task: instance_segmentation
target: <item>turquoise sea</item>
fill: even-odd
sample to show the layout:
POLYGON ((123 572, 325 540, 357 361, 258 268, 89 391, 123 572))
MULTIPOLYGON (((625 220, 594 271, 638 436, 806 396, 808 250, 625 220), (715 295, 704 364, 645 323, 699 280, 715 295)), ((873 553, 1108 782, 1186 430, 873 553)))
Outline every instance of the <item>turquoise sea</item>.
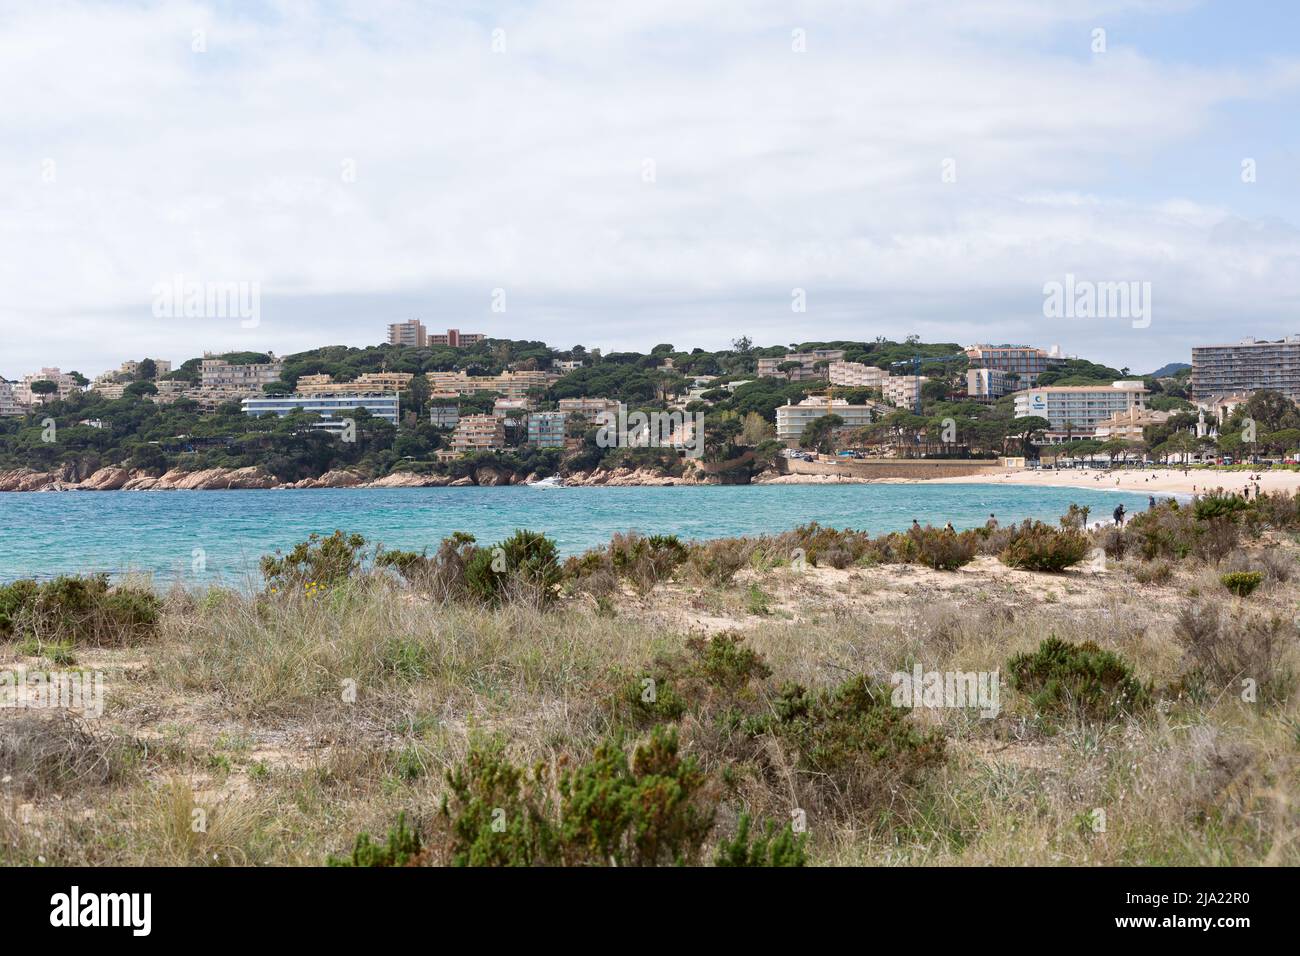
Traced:
POLYGON ((613 532, 632 529, 645 533, 674 533, 686 540, 780 532, 813 520, 828 526, 881 532, 906 529, 914 519, 940 526, 950 519, 958 529, 982 525, 993 512, 1002 523, 1029 517, 1055 522, 1072 502, 1091 507, 1093 519, 1107 518, 1121 500, 1130 512, 1146 508, 1146 495, 1086 489, 1005 487, 973 483, 922 485, 899 484, 546 488, 525 486, 410 489, 31 493, 0 495, 0 580, 71 573, 144 571, 170 581, 237 583, 256 571, 260 555, 291 546, 311 532, 353 531, 393 549, 432 549, 453 530, 468 531, 487 544, 521 527, 544 532, 555 540, 564 553, 574 553, 607 541, 613 532))

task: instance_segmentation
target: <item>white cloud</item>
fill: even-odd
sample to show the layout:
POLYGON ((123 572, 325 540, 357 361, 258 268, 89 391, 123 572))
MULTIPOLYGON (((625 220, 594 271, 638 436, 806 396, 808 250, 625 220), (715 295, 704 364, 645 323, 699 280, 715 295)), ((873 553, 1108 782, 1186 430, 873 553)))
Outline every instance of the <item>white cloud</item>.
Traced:
POLYGON ((1243 99, 1294 95, 1300 75, 1294 62, 1198 69, 1155 62, 1116 42, 1103 57, 1087 55, 1089 28, 1098 18, 1156 4, 1106 3, 953 2, 911 3, 557 3, 515 6, 484 20, 471 5, 276 2, 252 15, 200 4, 34 4, 0 16, 0 87, 12 92, 0 121, 0 375, 55 363, 93 373, 145 352, 179 360, 209 347, 303 348, 330 342, 377 342, 384 323, 411 315, 492 334, 617 347, 720 345, 744 330, 762 341, 909 334, 947 340, 1027 338, 1135 366, 1184 358, 1192 340, 1232 312, 1268 335, 1300 290, 1295 232, 1289 223, 1260 224, 1214 198, 1129 193, 1124 171, 1175 157, 1184 142, 1212 137, 1224 110, 1243 99), (1066 273, 1153 282, 1157 309, 1151 329, 1043 327, 1041 283, 1066 273), (215 320, 159 322, 149 312, 151 286, 178 273, 197 279, 260 282, 264 323, 253 331, 215 320), (795 325, 788 299, 792 286, 807 288, 811 311, 795 325), (492 288, 507 288, 509 312, 489 312, 492 288), (808 53, 791 52, 793 28, 806 29, 808 53), (1078 54, 1060 53, 1061 30, 1077 36, 1078 54), (941 182, 941 163, 955 159, 957 182, 941 182), (492 30, 504 29, 506 52, 492 53, 492 30), (192 53, 193 30, 205 31, 206 53, 192 53), (655 182, 643 182, 644 160, 654 160, 655 182))

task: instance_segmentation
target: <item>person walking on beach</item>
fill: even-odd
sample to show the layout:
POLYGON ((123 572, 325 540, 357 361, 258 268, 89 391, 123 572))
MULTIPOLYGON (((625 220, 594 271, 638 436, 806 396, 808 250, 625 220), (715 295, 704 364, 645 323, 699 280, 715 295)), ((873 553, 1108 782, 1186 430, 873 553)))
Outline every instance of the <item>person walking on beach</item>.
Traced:
POLYGON ((1154 495, 1149 495, 1149 510, 1154 510, 1156 506, 1156 500, 1154 495))
POLYGON ((1120 504, 1114 509, 1113 516, 1116 527, 1121 527, 1123 523, 1125 512, 1124 504, 1120 504))
POLYGON ((995 514, 991 513, 987 522, 986 523, 986 527, 990 530, 996 530, 998 527, 998 522, 995 516, 995 514))
POLYGON ((912 530, 919 531, 921 530, 921 526, 919 524, 918 520, 914 518, 912 525, 912 530))
POLYGON ((949 533, 955 533, 955 529, 950 519, 945 526, 945 531, 949 533))

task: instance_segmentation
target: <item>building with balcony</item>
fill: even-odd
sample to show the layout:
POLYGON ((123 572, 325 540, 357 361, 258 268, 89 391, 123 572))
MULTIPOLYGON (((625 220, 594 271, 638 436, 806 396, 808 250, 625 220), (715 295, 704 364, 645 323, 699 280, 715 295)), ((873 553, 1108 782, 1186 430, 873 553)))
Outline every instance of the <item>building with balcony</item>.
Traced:
POLYGON ((921 388, 929 381, 929 377, 909 375, 898 376, 890 375, 882 380, 881 389, 884 400, 897 407, 913 408, 917 406, 921 388))
POLYGON ((805 427, 814 420, 832 413, 843 419, 844 427, 860 427, 873 423, 881 412, 880 406, 871 405, 851 405, 844 399, 828 400, 824 397, 811 396, 796 404, 788 403, 776 408, 776 438, 791 447, 797 446, 805 427))
POLYGON ((479 344, 486 340, 486 335, 481 333, 467 333, 454 329, 448 329, 445 334, 429 334, 428 339, 428 345, 450 347, 454 348, 467 347, 479 344))
POLYGON ((26 409, 19 404, 15 395, 15 385, 0 378, 0 416, 18 416, 26 413, 26 409))
POLYGON ((595 397, 562 398, 556 403, 559 410, 568 414, 580 416, 594 424, 603 412, 617 417, 623 407, 622 403, 610 399, 595 397))
POLYGON ((567 413, 560 411, 531 412, 528 417, 528 442, 538 447, 564 447, 567 413))
POLYGON ((232 364, 207 352, 200 364, 200 387, 207 389, 216 389, 245 394, 260 393, 264 385, 279 382, 283 363, 272 356, 272 361, 266 363, 232 364))
POLYGON ((1146 411, 1146 389, 1142 381, 1116 381, 1110 385, 1090 386, 1053 386, 1016 392, 1014 396, 1016 418, 1035 416, 1045 418, 1050 424, 1045 438, 1050 442, 1092 437, 1098 424, 1117 414, 1127 414, 1130 409, 1146 411))
POLYGON ((430 406, 430 423, 434 426, 440 428, 455 428, 459 420, 459 406, 454 403, 435 401, 430 406))
POLYGON ((15 403, 30 408, 50 402, 66 399, 73 392, 81 390, 79 384, 70 374, 64 373, 57 367, 46 367, 37 372, 25 375, 14 387, 13 391, 15 403), (54 383, 56 390, 48 394, 32 391, 32 385, 40 380, 54 383))
POLYGON ((469 415, 459 418, 452 440, 452 450, 462 454, 466 453, 499 449, 505 447, 505 434, 503 422, 494 415, 469 415))
POLYGON ((397 425, 399 417, 399 397, 395 392, 367 395, 267 395, 243 398, 241 403, 244 413, 254 418, 271 413, 283 417, 297 411, 319 415, 322 420, 313 426, 337 431, 345 427, 345 419, 353 417, 349 414, 363 407, 373 416, 397 425))
POLYGON ((855 362, 836 361, 831 363, 828 368, 829 380, 832 385, 860 388, 881 389, 883 381, 889 374, 886 370, 873 366, 855 362))
POLYGON ((296 382, 296 392, 305 395, 346 394, 372 394, 382 392, 399 392, 409 387, 414 374, 405 372, 374 372, 360 374, 355 380, 344 382, 334 382, 329 374, 302 375, 296 382))
POLYGON ((965 351, 971 367, 993 369, 1006 373, 1011 379, 1013 385, 1022 389, 1032 387, 1042 373, 1062 367, 1066 360, 1057 346, 1048 351, 1024 345, 998 345, 978 344, 967 347, 965 351))
POLYGON ((759 357, 757 364, 757 373, 759 377, 788 377, 786 372, 780 370, 779 366, 789 363, 799 363, 799 368, 791 369, 788 374, 790 381, 803 381, 823 378, 827 374, 815 368, 820 363, 842 362, 845 354, 843 350, 833 349, 816 349, 805 352, 796 352, 774 357, 759 357))
POLYGON ((1192 347, 1191 397, 1194 403, 1232 395, 1250 395, 1261 390, 1277 391, 1293 401, 1300 401, 1300 335, 1291 335, 1276 341, 1258 341, 1253 338, 1245 338, 1235 345, 1212 345, 1192 347))
POLYGON ((1171 413, 1132 406, 1127 411, 1119 412, 1098 423, 1094 430, 1093 437, 1100 441, 1117 440, 1135 442, 1143 440, 1143 429, 1148 426, 1163 424, 1171 417, 1171 413))
POLYGON ((972 402, 991 403, 1015 390, 1013 381, 1008 372, 994 368, 972 368, 967 370, 966 377, 967 396, 972 402))
POLYGON ((418 320, 414 319, 405 322, 388 324, 388 344, 409 347, 426 347, 428 343, 428 336, 426 327, 418 320))

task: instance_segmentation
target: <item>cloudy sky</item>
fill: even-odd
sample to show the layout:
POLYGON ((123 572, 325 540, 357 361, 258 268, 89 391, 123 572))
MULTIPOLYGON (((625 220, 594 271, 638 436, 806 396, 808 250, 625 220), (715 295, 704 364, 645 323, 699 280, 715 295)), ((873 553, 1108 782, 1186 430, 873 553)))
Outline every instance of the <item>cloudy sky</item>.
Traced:
POLYGON ((486 4, 400 0, 128 3, 2 0, 0 13, 0 375, 13 378, 47 364, 94 374, 144 354, 179 361, 208 349, 292 350, 381 341, 386 323, 418 316, 430 326, 606 348, 721 347, 743 333, 763 344, 834 338, 1029 342, 1140 371, 1189 358, 1191 344, 1300 333, 1300 37, 1289 2, 1160 0, 784 0, 584 0, 486 4), (1150 282, 1151 319, 1045 317, 1043 285, 1071 274, 1080 282, 1150 282), (157 287, 179 277, 203 290, 228 282, 257 297, 257 322, 160 306, 157 287))

